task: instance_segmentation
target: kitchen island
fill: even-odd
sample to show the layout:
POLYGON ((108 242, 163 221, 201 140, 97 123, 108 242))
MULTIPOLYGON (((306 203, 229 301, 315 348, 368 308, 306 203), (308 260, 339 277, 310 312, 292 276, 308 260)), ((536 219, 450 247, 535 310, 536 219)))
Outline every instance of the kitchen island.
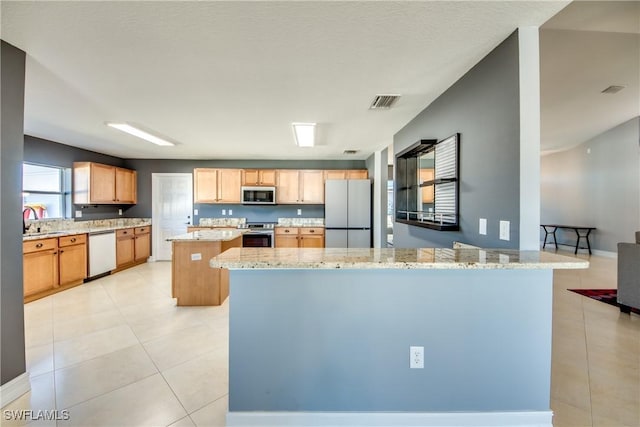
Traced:
POLYGON ((212 305, 221 305, 229 294, 229 274, 227 269, 219 268, 212 271, 207 262, 213 257, 233 247, 242 247, 242 230, 200 230, 172 237, 167 240, 172 242, 172 297, 177 298, 177 306, 212 305))
POLYGON ((468 426, 472 425, 551 426, 550 394, 552 289, 553 269, 588 268, 587 261, 536 251, 462 249, 276 249, 234 248, 210 260, 211 268, 230 268, 229 405, 226 425, 329 425, 468 426), (409 351, 412 346, 424 348, 424 368, 410 369, 410 362, 420 365, 419 357, 409 351))

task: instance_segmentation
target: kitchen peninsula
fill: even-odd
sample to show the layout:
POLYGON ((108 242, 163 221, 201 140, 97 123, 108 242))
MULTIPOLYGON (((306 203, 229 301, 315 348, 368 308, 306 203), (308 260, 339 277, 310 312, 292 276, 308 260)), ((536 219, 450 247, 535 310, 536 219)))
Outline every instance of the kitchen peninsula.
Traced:
POLYGON ((551 426, 550 396, 552 287, 553 269, 587 269, 587 261, 534 251, 465 249, 282 249, 233 248, 210 260, 210 267, 230 269, 229 402, 227 425, 400 425, 474 425, 551 426), (423 359, 410 350, 412 346, 423 350, 423 359))
POLYGON ((227 229, 218 230, 212 229, 195 231, 166 239, 172 242, 172 297, 177 298, 177 306, 212 305, 221 305, 227 297, 229 292, 229 277, 227 269, 219 268, 212 271, 208 266, 208 260, 232 247, 241 247, 243 230, 227 229))

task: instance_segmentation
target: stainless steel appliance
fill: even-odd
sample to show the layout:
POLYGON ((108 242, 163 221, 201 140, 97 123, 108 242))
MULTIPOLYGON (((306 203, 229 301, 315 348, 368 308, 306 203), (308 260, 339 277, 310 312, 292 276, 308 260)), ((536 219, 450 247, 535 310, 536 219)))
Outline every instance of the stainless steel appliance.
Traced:
POLYGON ((371 248, 371 180, 326 180, 325 185, 325 248, 371 248))
POLYGON ((275 187, 252 187, 244 186, 241 187, 242 199, 242 204, 275 204, 276 199, 275 194, 276 190, 275 187))
POLYGON ((244 233, 242 238, 243 242, 243 247, 274 247, 275 240, 274 237, 274 229, 275 223, 256 223, 248 222, 239 226, 239 228, 245 228, 250 230, 244 233))
POLYGON ((107 273, 116 268, 116 239, 114 230, 91 232, 89 232, 89 278, 94 278, 103 274, 107 273))

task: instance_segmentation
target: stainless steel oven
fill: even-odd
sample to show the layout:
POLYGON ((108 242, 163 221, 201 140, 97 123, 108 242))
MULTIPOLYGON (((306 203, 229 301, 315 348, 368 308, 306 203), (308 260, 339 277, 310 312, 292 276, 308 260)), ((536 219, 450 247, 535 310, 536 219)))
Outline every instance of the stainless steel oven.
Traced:
POLYGON ((270 223, 248 223, 242 225, 241 228, 247 228, 250 230, 243 234, 242 240, 243 242, 243 247, 274 247, 275 242, 274 239, 274 224, 270 223))

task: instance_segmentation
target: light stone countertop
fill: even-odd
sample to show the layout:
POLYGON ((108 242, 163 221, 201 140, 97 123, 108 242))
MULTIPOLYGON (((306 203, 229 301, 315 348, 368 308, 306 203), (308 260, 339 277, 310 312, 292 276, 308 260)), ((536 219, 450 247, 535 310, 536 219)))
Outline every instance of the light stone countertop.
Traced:
POLYGON ((107 231, 150 226, 152 221, 150 221, 136 223, 135 225, 127 225, 109 226, 99 227, 83 228, 63 230, 43 232, 37 233, 23 234, 23 241, 29 241, 42 239, 62 237, 72 235, 85 234, 103 231, 107 231))
POLYGON ((204 230, 196 231, 171 237, 166 239, 168 241, 178 241, 182 242, 189 241, 228 241, 236 239, 246 232, 245 230, 204 230))
POLYGON ((552 254, 547 252, 489 249, 457 249, 435 248, 404 249, 394 248, 373 249, 341 248, 326 248, 322 249, 310 248, 232 248, 209 260, 212 268, 245 269, 583 269, 588 268, 589 263, 582 259, 552 254))

